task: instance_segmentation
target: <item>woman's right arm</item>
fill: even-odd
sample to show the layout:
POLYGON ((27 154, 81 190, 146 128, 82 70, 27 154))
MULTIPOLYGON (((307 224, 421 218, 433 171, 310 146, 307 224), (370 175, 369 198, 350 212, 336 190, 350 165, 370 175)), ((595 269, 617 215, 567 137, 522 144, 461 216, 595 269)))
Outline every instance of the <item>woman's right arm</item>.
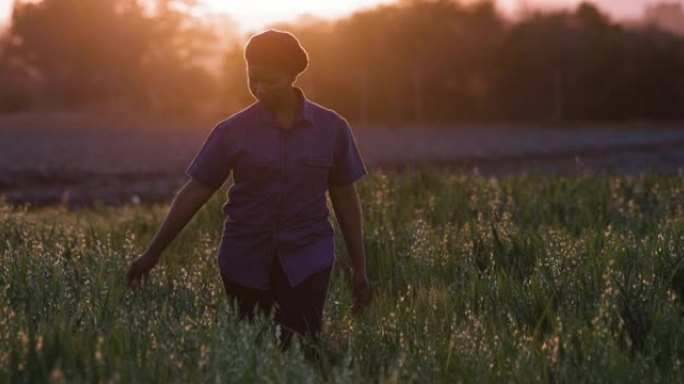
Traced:
POLYGON ((147 278, 150 271, 160 259, 163 252, 196 213, 214 193, 215 189, 205 185, 191 178, 177 193, 173 201, 170 209, 166 217, 160 226, 146 250, 131 263, 126 274, 126 279, 127 285, 131 288, 138 288, 142 278, 147 278))

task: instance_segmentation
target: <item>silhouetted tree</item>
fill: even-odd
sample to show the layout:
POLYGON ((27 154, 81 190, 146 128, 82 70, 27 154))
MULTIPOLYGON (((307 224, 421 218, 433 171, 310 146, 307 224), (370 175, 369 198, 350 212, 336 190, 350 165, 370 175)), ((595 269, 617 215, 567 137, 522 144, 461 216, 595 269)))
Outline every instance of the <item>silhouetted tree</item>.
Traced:
POLYGON ((192 1, 158 0, 153 9, 147 10, 136 0, 103 0, 93 1, 71 0, 44 0, 36 3, 17 3, 13 13, 7 52, 25 66, 39 73, 43 86, 43 100, 48 103, 62 105, 82 105, 90 103, 115 103, 126 102, 137 108, 154 108, 164 110, 191 111, 212 95, 206 93, 213 83, 196 62, 211 41, 211 35, 182 8, 192 6, 192 1))
POLYGON ((35 79, 32 78, 30 70, 20 61, 8 54, 10 46, 8 33, 0 35, 0 113, 7 112, 16 112, 29 109, 32 101, 31 94, 31 88, 35 79))
POLYGON ((550 119, 584 120, 652 118, 682 116, 681 108, 683 87, 682 60, 684 50, 683 39, 653 28, 630 30, 613 23, 593 5, 584 2, 572 13, 537 14, 513 26, 508 33, 497 60, 499 69, 497 94, 499 106, 506 118, 531 120, 550 119))
MULTIPOLYGON (((301 79, 301 83, 308 92, 313 92, 318 100, 335 108, 352 119, 373 122, 430 122, 457 119, 477 119, 492 112, 489 92, 493 58, 503 37, 505 25, 490 1, 464 6, 455 1, 441 0, 414 0, 363 11, 333 23, 283 24, 274 26, 292 32, 298 36, 311 55, 311 66, 301 79)), ((229 78, 236 75, 227 72, 229 78)))
MULTIPOLYGON (((306 17, 295 22, 274 26, 295 33, 310 53, 311 65, 298 82, 310 96, 356 121, 371 122, 421 123, 494 120, 559 121, 649 119, 678 119, 684 116, 684 38, 651 26, 628 28, 614 22, 595 5, 585 2, 572 11, 545 13, 527 11, 524 19, 514 22, 505 20, 490 1, 462 3, 454 0, 403 0, 359 12, 333 22, 306 17)), ((15 10, 11 31, 2 44, 0 85, 12 83, 19 90, 39 84, 37 95, 47 101, 75 105, 91 103, 127 103, 141 109, 195 113, 214 102, 219 102, 222 116, 253 102, 246 85, 242 40, 223 39, 230 43, 219 52, 223 60, 219 81, 206 71, 208 60, 218 53, 212 29, 190 14, 197 0, 45 0, 21 5, 15 10)))

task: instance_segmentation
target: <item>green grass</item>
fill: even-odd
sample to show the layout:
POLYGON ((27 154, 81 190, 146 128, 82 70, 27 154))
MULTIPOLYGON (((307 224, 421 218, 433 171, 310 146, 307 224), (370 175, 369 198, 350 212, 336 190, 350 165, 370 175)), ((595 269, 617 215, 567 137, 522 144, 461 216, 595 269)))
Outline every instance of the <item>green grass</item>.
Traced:
POLYGON ((57 208, 28 211, 0 205, 0 382, 336 382, 678 382, 684 374, 684 178, 675 176, 594 177, 582 176, 548 178, 524 176, 496 180, 427 170, 396 174, 374 173, 358 184, 364 210, 368 271, 375 294, 373 306, 358 318, 351 313, 349 265, 339 231, 336 240, 338 254, 325 311, 321 364, 310 364, 296 347, 281 353, 276 342, 276 329, 267 320, 251 324, 237 321, 224 296, 214 256, 221 230, 223 194, 217 193, 166 252, 150 283, 139 294, 124 290, 124 273, 128 262, 144 248, 166 212, 167 206, 98 208, 73 213, 57 208))

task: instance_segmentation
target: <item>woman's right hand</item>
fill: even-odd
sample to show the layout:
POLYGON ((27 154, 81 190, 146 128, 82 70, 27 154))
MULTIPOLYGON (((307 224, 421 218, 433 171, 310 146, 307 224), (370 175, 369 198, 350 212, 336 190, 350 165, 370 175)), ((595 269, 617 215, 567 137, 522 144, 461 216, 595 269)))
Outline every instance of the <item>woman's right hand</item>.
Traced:
POLYGON ((150 270, 156 265, 160 258, 160 255, 149 253, 143 253, 143 254, 134 259, 130 265, 126 274, 126 282, 128 287, 132 289, 138 289, 140 286, 141 280, 147 280, 150 270))
POLYGON ((129 288, 136 289, 140 287, 141 280, 146 280, 150 271, 158 262, 164 249, 170 244, 181 230, 190 220, 193 216, 212 195, 216 188, 210 188, 191 178, 177 193, 171 205, 169 212, 144 253, 133 260, 128 269, 126 276, 126 282, 129 288))

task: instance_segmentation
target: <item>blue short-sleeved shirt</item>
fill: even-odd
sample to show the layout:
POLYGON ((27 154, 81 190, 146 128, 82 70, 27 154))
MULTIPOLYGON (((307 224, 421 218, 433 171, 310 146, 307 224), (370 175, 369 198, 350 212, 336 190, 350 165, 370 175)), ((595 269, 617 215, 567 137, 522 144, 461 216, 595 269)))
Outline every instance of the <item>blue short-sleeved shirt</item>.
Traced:
POLYGON ((278 257, 290 283, 294 286, 312 274, 330 267, 334 261, 333 228, 329 220, 329 212, 326 202, 327 186, 351 184, 367 173, 348 122, 336 113, 309 101, 299 89, 295 88, 302 105, 295 123, 288 129, 283 129, 269 110, 259 102, 219 123, 210 133, 201 149, 186 170, 187 175, 208 186, 219 188, 232 172, 234 184, 228 189, 228 198, 223 207, 226 218, 218 254, 219 265, 222 273, 230 281, 250 288, 267 289, 273 258, 278 257))

